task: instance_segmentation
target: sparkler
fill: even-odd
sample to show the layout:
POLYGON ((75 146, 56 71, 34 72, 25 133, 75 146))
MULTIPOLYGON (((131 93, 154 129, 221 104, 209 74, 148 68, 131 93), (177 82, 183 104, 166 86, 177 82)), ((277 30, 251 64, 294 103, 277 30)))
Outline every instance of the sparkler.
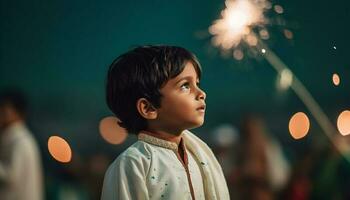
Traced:
MULTIPOLYGON (((290 86, 305 105, 322 129, 331 142, 335 143, 333 136, 337 131, 321 108, 306 88, 290 69, 263 41, 263 39, 268 39, 269 35, 266 26, 270 22, 264 15, 266 11, 272 8, 271 3, 267 0, 226 0, 225 2, 226 8, 221 13, 222 18, 215 21, 209 28, 209 32, 213 35, 212 40, 213 45, 218 47, 226 51, 232 49, 234 57, 239 60, 244 56, 240 49, 245 45, 248 45, 249 50, 256 50, 260 51, 262 55, 278 73, 284 81, 286 83, 290 86), (240 56, 238 57, 237 50, 240 56)), ((283 13, 283 7, 276 5, 274 8, 276 12, 280 14, 283 13)), ((290 39, 292 36, 292 32, 285 30, 285 36, 290 39)), ((336 146, 340 152, 344 153, 342 149, 336 146)), ((350 159, 343 154, 348 161, 350 161, 350 159)))
MULTIPOLYGON (((212 40, 214 45, 226 50, 233 48, 237 48, 243 41, 247 42, 251 46, 256 46, 258 41, 252 29, 254 27, 262 27, 267 24, 267 20, 264 16, 264 11, 270 7, 268 2, 264 0, 258 0, 254 2, 249 0, 239 0, 235 1, 225 1, 226 9, 221 12, 222 18, 215 21, 213 25, 209 28, 209 32, 214 36, 212 40)), ((266 35, 266 31, 264 31, 266 35)))

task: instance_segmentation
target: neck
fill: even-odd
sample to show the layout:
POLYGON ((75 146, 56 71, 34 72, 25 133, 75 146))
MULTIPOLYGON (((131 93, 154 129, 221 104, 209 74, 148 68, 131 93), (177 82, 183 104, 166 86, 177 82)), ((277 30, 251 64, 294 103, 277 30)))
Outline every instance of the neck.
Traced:
POLYGON ((178 145, 179 145, 182 137, 182 132, 178 132, 175 134, 165 131, 163 131, 157 130, 148 129, 142 132, 152 136, 157 137, 161 139, 176 143, 178 145))

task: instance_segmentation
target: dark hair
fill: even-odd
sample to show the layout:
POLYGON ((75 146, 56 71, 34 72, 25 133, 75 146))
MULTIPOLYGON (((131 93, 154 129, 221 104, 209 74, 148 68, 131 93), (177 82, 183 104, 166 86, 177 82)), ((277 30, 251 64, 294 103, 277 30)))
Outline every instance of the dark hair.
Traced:
POLYGON ((107 76, 106 89, 106 98, 108 106, 120 121, 118 122, 120 126, 127 129, 127 131, 133 134, 137 134, 142 130, 147 129, 147 121, 139 113, 136 106, 137 100, 141 98, 145 98, 152 103, 155 108, 159 108, 160 106, 162 94, 161 95, 160 90, 168 80, 174 78, 182 72, 187 62, 191 62, 195 68, 199 79, 201 78, 201 67, 195 55, 182 47, 170 46, 143 46, 135 48, 121 55, 110 65, 107 76))
POLYGON ((13 107, 19 115, 20 114, 24 118, 27 112, 27 102, 25 96, 20 90, 16 89, 7 89, 0 92, 0 106, 4 106, 9 105, 13 107))

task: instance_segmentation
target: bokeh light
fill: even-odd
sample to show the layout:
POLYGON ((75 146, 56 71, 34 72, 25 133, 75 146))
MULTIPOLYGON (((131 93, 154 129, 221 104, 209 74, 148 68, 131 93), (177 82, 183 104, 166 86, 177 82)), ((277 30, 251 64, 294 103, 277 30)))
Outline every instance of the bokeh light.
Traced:
POLYGON ((261 38, 265 40, 269 39, 269 34, 267 30, 265 29, 263 29, 259 31, 259 34, 261 38))
POLYGON ((249 34, 251 35, 248 35, 245 39, 248 44, 248 45, 252 46, 256 46, 258 42, 258 40, 253 34, 249 34))
POLYGON ((349 135, 350 133, 350 111, 348 110, 346 110, 342 112, 338 117, 337 122, 337 126, 340 133, 341 134, 345 136, 345 135, 349 135))
POLYGON ((283 31, 286 38, 289 39, 293 39, 294 36, 292 31, 288 30, 289 29, 284 29, 284 31, 283 31))
POLYGON ((222 147, 229 147, 236 144, 239 140, 239 133, 238 129, 230 124, 222 124, 213 129, 212 134, 212 138, 215 144, 216 145, 222 147))
POLYGON ((279 14, 282 14, 284 11, 283 7, 279 5, 275 5, 274 8, 275 12, 279 14))
POLYGON ((242 60, 244 56, 243 52, 239 49, 235 49, 233 52, 233 57, 237 60, 242 60))
POLYGON ((310 126, 309 118, 308 118, 306 114, 302 112, 297 112, 299 113, 294 114, 290 120, 289 123, 289 131, 291 135, 294 139, 300 139, 306 136, 309 130, 310 126))
POLYGON ((103 118, 100 122, 99 127, 99 129, 100 133, 104 140, 111 144, 120 144, 124 142, 128 135, 127 132, 127 130, 119 126, 118 121, 119 121, 118 118, 111 116, 103 118))
POLYGON ((340 84, 340 78, 338 74, 334 73, 332 77, 333 83, 336 87, 337 86, 340 84))
POLYGON ((71 148, 67 141, 64 139, 58 136, 51 136, 48 140, 48 148, 49 152, 53 158, 59 162, 66 163, 70 162, 72 157, 72 153, 71 148))
POLYGON ((287 90, 292 84, 293 80, 293 76, 292 72, 288 69, 283 69, 281 73, 279 75, 277 81, 277 87, 278 89, 284 91, 282 90, 287 90))

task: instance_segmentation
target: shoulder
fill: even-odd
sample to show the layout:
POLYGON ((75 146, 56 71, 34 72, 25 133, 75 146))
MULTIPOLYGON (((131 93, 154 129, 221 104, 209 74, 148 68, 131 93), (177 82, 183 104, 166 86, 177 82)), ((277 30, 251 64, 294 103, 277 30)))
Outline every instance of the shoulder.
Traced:
POLYGON ((152 147, 148 144, 144 142, 140 141, 137 141, 118 156, 110 166, 108 170, 109 171, 115 171, 120 172, 130 170, 130 169, 143 171, 141 172, 147 175, 150 164, 152 155, 152 147))
POLYGON ((152 152, 152 146, 151 146, 147 143, 140 141, 138 141, 129 147, 117 157, 116 161, 129 160, 140 161, 145 159, 146 161, 151 156, 152 152))

